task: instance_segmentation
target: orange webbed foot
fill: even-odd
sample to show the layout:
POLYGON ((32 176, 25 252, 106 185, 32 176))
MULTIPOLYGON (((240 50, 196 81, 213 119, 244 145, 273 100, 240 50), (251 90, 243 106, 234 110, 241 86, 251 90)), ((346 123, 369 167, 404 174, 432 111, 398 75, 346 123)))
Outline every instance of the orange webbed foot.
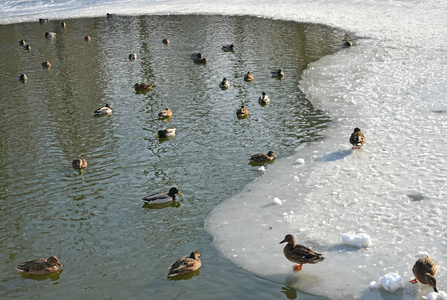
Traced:
POLYGON ((294 272, 301 270, 302 268, 302 264, 298 264, 300 265, 294 265, 293 267, 293 271, 296 271, 294 272))
POLYGON ((414 284, 418 283, 418 281, 416 277, 415 279, 408 281, 414 284))

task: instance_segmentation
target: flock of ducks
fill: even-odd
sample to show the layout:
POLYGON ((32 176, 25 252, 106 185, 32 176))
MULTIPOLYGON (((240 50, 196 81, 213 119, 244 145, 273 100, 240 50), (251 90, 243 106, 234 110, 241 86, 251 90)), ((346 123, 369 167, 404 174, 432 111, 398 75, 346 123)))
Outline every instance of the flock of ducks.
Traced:
MULTIPOLYGON (((301 270, 303 264, 317 264, 325 259, 322 255, 303 245, 296 244, 294 236, 288 233, 280 243, 287 243, 283 250, 285 258, 294 263, 293 270, 297 271, 301 270)), ((437 292, 435 275, 437 271, 437 266, 431 258, 427 256, 417 260, 412 269, 415 278, 409 282, 415 283, 419 282, 430 286, 437 292)), ((32 275, 36 275, 49 274, 57 271, 62 265, 56 256, 51 256, 47 259, 40 259, 23 262, 16 268, 21 272, 32 275)), ((192 273, 198 270, 201 266, 200 254, 196 251, 192 251, 189 257, 185 256, 181 257, 169 267, 168 276, 173 276, 192 273)), ((168 192, 159 192, 141 198, 145 204, 161 204, 175 201, 177 195, 182 195, 176 187, 172 187, 168 192)), ((352 149, 360 149, 366 141, 364 133, 357 126, 351 135, 349 140, 352 145, 352 149)), ((258 153, 251 156, 250 161, 254 163, 260 163, 271 162, 277 157, 273 151, 266 153, 258 153)), ((176 128, 165 128, 158 131, 157 138, 172 138, 175 134, 176 128)), ((108 103, 94 111, 94 115, 109 115, 114 111, 108 103)), ((86 159, 79 157, 72 161, 73 168, 80 169, 84 169, 88 165, 86 159)), ((136 92, 146 92, 152 90, 152 85, 145 83, 136 83, 134 87, 136 92)), ((207 63, 206 58, 200 53, 194 53, 189 56, 196 63, 207 63)), ((242 105, 236 112, 238 118, 248 118, 249 110, 242 105)), ((171 118, 173 113, 170 108, 166 108, 157 115, 161 119, 171 118)), ((270 104, 270 99, 264 91, 257 101, 263 106, 270 104)), ((271 72, 272 77, 281 78, 284 76, 284 72, 280 69, 271 72)), ((228 89, 230 85, 229 81, 225 78, 219 84, 220 89, 228 89)), ((248 71, 244 76, 244 81, 254 81, 254 76, 248 71)), ((223 51, 234 51, 234 44, 221 46, 223 51)), ((28 52, 31 48, 23 39, 18 43, 28 52)), ((343 41, 343 47, 349 47, 354 44, 347 37, 343 41)), ((52 32, 45 32, 45 38, 52 38, 56 37, 56 33, 52 32)), ((28 77, 24 74, 19 74, 18 79, 22 81, 26 81, 28 77)), ((43 67, 50 68, 51 64, 48 60, 41 63, 43 67)), ((137 54, 131 53, 128 60, 133 60, 137 59, 137 54)), ((47 23, 49 19, 39 19, 39 23, 47 23)), ((170 41, 167 39, 163 39, 162 43, 167 45, 170 41)), ((91 40, 90 36, 86 36, 84 40, 88 42, 91 40)), ((111 18, 116 15, 107 13, 107 18, 111 18)), ((61 21, 60 25, 66 28, 66 23, 61 21)))

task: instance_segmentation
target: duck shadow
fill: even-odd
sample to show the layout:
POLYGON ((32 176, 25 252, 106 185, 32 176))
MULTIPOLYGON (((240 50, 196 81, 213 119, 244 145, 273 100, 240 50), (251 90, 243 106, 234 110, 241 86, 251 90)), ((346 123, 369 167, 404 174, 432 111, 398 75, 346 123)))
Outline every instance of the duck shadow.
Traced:
POLYGON ((363 249, 355 246, 352 246, 344 244, 337 244, 328 248, 327 251, 333 252, 331 251, 344 252, 355 252, 360 250, 363 249))
POLYGON ((344 158, 348 156, 353 153, 353 151, 352 149, 348 149, 346 150, 342 150, 330 153, 323 156, 319 158, 315 159, 315 161, 322 162, 330 162, 339 160, 344 158))

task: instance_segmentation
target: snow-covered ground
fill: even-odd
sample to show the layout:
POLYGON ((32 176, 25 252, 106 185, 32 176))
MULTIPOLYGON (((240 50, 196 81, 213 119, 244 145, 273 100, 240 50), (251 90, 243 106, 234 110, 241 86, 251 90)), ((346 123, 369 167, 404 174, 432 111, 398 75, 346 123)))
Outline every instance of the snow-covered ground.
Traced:
POLYGON ((410 284, 412 264, 422 255, 430 255, 438 265, 438 290, 446 290, 446 261, 447 226, 443 219, 447 209, 445 186, 447 180, 446 143, 442 134, 447 128, 447 24, 446 20, 447 2, 435 0, 315 0, 275 1, 259 0, 231 1, 198 0, 194 1, 174 0, 64 0, 51 2, 0 0, 0 24, 35 21, 39 18, 64 19, 104 15, 108 12, 128 15, 145 14, 247 14, 278 19, 320 23, 342 28, 357 40, 355 45, 311 64, 304 73, 300 86, 315 106, 326 111, 334 119, 320 142, 300 148, 293 157, 279 159, 238 195, 218 206, 207 219, 206 226, 215 238, 216 246, 231 260, 241 267, 262 277, 311 293, 337 299, 412 299, 425 297, 433 291, 430 287, 410 284), (280 241, 289 233, 294 235, 298 243, 304 244, 323 254, 326 260, 314 265, 304 265, 301 271, 294 273, 290 262, 284 258, 280 241), (371 288, 373 282, 388 274, 397 274, 403 278, 403 286, 394 292, 371 288), (348 138, 354 127, 361 127, 368 141, 361 150, 351 150, 348 138), (342 235, 359 236, 364 232, 370 239, 369 245, 360 248, 343 242, 342 235))

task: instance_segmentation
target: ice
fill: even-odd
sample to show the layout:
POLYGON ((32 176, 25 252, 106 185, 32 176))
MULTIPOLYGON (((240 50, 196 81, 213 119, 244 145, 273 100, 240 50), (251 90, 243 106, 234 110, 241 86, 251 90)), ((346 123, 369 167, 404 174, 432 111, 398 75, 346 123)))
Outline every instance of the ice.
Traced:
POLYGON ((355 234, 350 233, 348 234, 343 234, 342 236, 342 240, 343 244, 360 248, 364 247, 366 248, 371 246, 372 242, 370 237, 367 233, 355 234))
POLYGON ((439 293, 434 292, 430 293, 429 294, 427 298, 429 300, 447 300, 447 293, 443 291, 439 291, 439 293))
POLYGON ((396 273, 389 273, 379 278, 379 283, 371 284, 376 287, 381 287, 385 290, 393 293, 397 291, 399 289, 404 288, 403 278, 396 273))
POLYGON ((247 0, 243 1, 185 0, 103 0, 18 1, 0 0, 0 24, 35 21, 39 18, 60 19, 104 15, 108 12, 131 15, 146 14, 249 14, 269 18, 320 23, 342 28, 356 40, 354 45, 310 64, 300 79, 299 86, 315 107, 328 113, 332 120, 330 126, 322 133, 323 139, 300 149, 293 157, 277 159, 259 179, 251 183, 239 194, 219 205, 206 220, 206 227, 214 237, 216 247, 235 264, 263 278, 313 294, 327 296, 332 299, 420 299, 427 296, 434 297, 431 288, 425 285, 412 285, 407 282, 413 277, 411 268, 421 252, 429 254, 438 265, 437 282, 446 282, 446 264, 447 226, 444 220, 447 206, 445 185, 447 181, 447 142, 444 136, 447 128, 447 54, 445 47, 447 41, 445 16, 447 2, 443 0, 343 0, 303 0, 287 1, 247 0), (314 265, 304 265, 301 271, 293 272, 289 261, 283 256, 280 241, 289 233, 294 235, 297 241, 323 254, 326 260, 314 265), (404 289, 390 295, 369 289, 373 280, 391 272, 402 274, 404 289), (351 232, 367 232, 375 241, 369 248, 354 248, 340 242, 340 235, 351 232), (361 150, 352 150, 348 141, 354 127, 360 127, 368 139, 361 150), (272 195, 283 200, 281 205, 272 205, 272 199, 265 195, 272 195), (300 158, 306 164, 298 164, 300 158))

